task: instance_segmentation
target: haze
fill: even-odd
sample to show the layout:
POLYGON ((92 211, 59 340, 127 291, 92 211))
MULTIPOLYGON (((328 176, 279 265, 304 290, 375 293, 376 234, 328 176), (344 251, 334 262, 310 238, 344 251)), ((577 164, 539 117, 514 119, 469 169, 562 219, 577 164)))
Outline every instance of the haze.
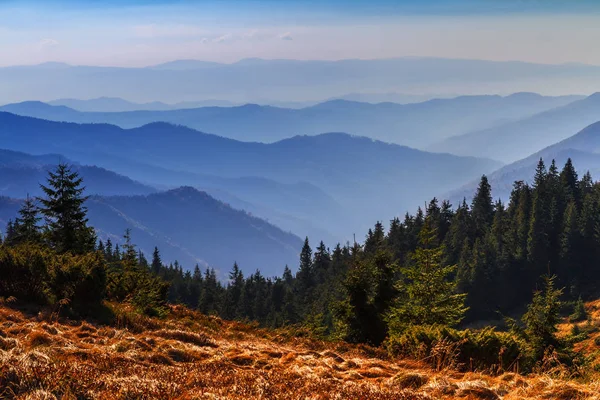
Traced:
POLYGON ((5 1, 0 4, 0 66, 61 62, 78 65, 124 66, 147 66, 177 59, 196 59, 230 63, 249 57, 333 60, 351 58, 437 57, 479 59, 500 61, 515 60, 539 63, 577 63, 600 64, 600 53, 591 50, 600 39, 600 28, 595 19, 600 6, 590 1, 503 2, 467 1, 452 2, 441 0, 428 2, 375 0, 370 2, 354 2, 350 5, 332 0, 321 2, 279 1, 158 1, 62 1, 5 1))

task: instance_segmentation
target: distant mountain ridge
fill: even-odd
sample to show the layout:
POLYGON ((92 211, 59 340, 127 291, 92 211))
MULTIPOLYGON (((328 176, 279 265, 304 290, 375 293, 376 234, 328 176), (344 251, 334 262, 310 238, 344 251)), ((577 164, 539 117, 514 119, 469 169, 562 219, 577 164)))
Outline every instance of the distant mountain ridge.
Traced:
MULTIPOLYGON (((110 238, 113 243, 123 243, 124 229, 130 229, 133 241, 147 256, 151 256, 154 246, 158 246, 166 262, 178 260, 185 269, 191 269, 197 263, 204 267, 209 265, 217 270, 221 279, 225 279, 228 271, 236 260, 244 272, 249 274, 259 268, 267 275, 280 275, 285 265, 295 268, 302 243, 301 239, 245 212, 236 210, 204 193, 189 187, 183 187, 174 190, 142 196, 93 196, 86 203, 90 225, 95 227, 99 238, 103 240, 110 238)), ((0 230, 3 230, 7 221, 16 217, 21 202, 7 197, 0 197, 0 230)))
POLYGON ((77 111, 86 112, 116 112, 139 111, 162 111, 178 109, 196 108, 213 106, 224 107, 239 105, 241 104, 223 100, 208 100, 198 101, 180 102, 173 104, 169 104, 158 101, 143 103, 137 103, 118 98, 101 97, 99 98, 85 100, 75 99, 58 99, 45 103, 55 106, 65 106, 77 111))
POLYGON ((272 142, 303 134, 315 135, 326 132, 344 132, 413 147, 421 148, 451 136, 500 125, 506 122, 521 119, 543 111, 568 104, 576 100, 578 96, 547 97, 531 93, 518 93, 508 96, 463 96, 450 99, 436 99, 410 104, 382 103, 374 104, 338 99, 299 109, 293 109, 247 104, 239 106, 188 108, 160 111, 98 112, 80 112, 64 106, 54 106, 39 102, 27 102, 0 106, 0 111, 49 120, 82 123, 109 123, 125 128, 132 128, 159 121, 176 124, 238 140, 249 141, 272 142))
MULTIPOLYGON (((500 198, 507 201, 514 182, 520 180, 532 184, 536 165, 542 158, 548 168, 554 159, 557 167, 561 169, 570 157, 580 176, 589 171, 594 176, 600 176, 600 121, 586 127, 574 135, 515 162, 502 167, 488 176, 493 189, 494 198, 500 198)), ((469 198, 474 194, 478 182, 474 181, 451 193, 450 197, 456 200, 465 197, 469 198)))
POLYGON ((72 66, 64 64, 48 64, 36 66, 17 66, 0 68, 0 103, 12 103, 32 99, 120 97, 141 103, 159 100, 169 103, 216 98, 242 103, 256 103, 263 99, 278 101, 300 102, 340 97, 348 93, 366 92, 455 93, 476 94, 484 87, 488 93, 509 93, 521 90, 537 92, 548 90, 549 85, 554 93, 586 93, 600 84, 600 67, 586 65, 549 65, 520 62, 499 62, 480 60, 406 57, 391 59, 352 59, 332 61, 322 60, 276 60, 248 59, 229 64, 222 64, 192 60, 182 60, 155 66, 136 68, 84 66, 72 66))
POLYGON ((569 137, 589 125, 600 120, 600 93, 596 93, 590 96, 563 106, 552 109, 515 122, 450 138, 427 148, 432 151, 442 151, 460 155, 475 155, 492 158, 506 162, 513 162, 569 137))
MULTIPOLYGON (((39 183, 44 183, 47 176, 47 171, 52 169, 60 162, 71 162, 67 158, 58 154, 52 154, 36 156, 24 153, 0 149, 0 196, 6 196, 23 198, 27 195, 36 196, 43 194, 39 183)), ((126 194, 149 194, 157 191, 154 187, 144 185, 127 177, 97 166, 73 165, 74 170, 78 172, 86 181, 87 192, 91 194, 115 195, 126 194)))
MULTIPOLYGON (((333 133, 314 136, 299 136, 271 144, 241 142, 195 131, 189 128, 162 123, 155 123, 127 130, 108 124, 80 124, 52 122, 0 112, 0 140, 10 145, 12 150, 27 151, 32 153, 59 152, 86 164, 86 154, 90 154, 90 161, 102 154, 152 165, 171 170, 236 179, 251 176, 264 178, 284 184, 309 183, 325 190, 341 207, 346 217, 327 224, 335 228, 336 232, 350 236, 352 232, 363 231, 376 220, 387 219, 413 208, 432 194, 448 191, 500 166, 497 162, 477 158, 428 153, 406 147, 340 133, 333 133)), ((314 207, 314 215, 319 216, 320 204, 308 202, 309 207, 314 207)), ((127 165, 120 172, 127 175, 127 165)), ((327 207, 323 207, 323 211, 327 214, 327 207)), ((345 236, 343 241, 351 239, 345 236)))

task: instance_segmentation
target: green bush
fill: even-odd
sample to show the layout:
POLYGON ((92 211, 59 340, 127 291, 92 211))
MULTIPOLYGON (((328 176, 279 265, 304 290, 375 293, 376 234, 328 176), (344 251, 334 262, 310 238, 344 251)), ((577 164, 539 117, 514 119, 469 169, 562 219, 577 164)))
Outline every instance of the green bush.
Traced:
POLYGON ((40 246, 34 245, 21 245, 16 247, 0 246, 0 296, 8 297, 11 296, 23 301, 31 301, 43 303, 47 303, 49 294, 47 283, 48 283, 48 266, 52 256, 52 252, 40 246))
POLYGON ((100 304, 104 298, 106 282, 104 259, 99 253, 88 253, 83 255, 59 254, 41 245, 29 244, 22 244, 14 247, 0 246, 0 296, 8 297, 12 296, 23 302, 30 302, 53 305, 58 303, 68 305, 71 309, 79 311, 86 310, 92 306, 100 304))
POLYGON ((65 300, 70 304, 71 308, 77 311, 83 311, 100 304, 105 297, 106 287, 106 269, 103 256, 95 252, 82 255, 72 255, 69 253, 56 256, 52 258, 52 264, 49 270, 50 279, 49 283, 51 296, 54 303, 65 300))
POLYGON ((571 322, 578 322, 586 320, 589 317, 585 308, 585 304, 581 298, 582 297, 580 297, 573 307, 573 311, 569 318, 571 322))
POLYGON ((437 369, 456 368, 463 370, 472 370, 496 372, 511 370, 529 370, 532 365, 531 359, 528 355, 526 343, 517 337, 509 333, 495 331, 492 327, 479 330, 457 330, 442 326, 413 326, 408 328, 403 332, 388 339, 386 345, 391 356, 404 356, 424 360, 437 369))

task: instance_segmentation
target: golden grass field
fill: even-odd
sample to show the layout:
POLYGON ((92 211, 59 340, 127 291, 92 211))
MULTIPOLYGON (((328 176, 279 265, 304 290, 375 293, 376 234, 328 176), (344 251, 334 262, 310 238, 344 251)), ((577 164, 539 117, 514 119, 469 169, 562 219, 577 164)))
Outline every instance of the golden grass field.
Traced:
MULTIPOLYGON (((182 307, 172 307, 168 318, 161 320, 135 316, 120 305, 118 323, 113 326, 103 326, 81 321, 57 320, 52 315, 0 306, 0 398, 7 399, 388 399, 600 399, 600 382, 535 375, 524 377, 514 373, 492 376, 474 372, 464 373, 452 370, 435 371, 416 360, 388 360, 384 351, 363 346, 327 342, 295 337, 283 331, 270 331, 235 322, 229 322, 190 311, 182 307)), ((599 302, 591 306, 594 318, 600 318, 599 302)), ((579 347, 594 346, 593 336, 579 347)))

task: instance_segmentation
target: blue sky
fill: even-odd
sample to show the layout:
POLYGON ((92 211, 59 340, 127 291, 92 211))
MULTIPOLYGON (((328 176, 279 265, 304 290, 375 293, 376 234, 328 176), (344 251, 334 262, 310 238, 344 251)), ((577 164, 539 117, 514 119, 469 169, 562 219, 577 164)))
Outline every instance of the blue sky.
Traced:
POLYGON ((132 66, 148 65, 176 59, 200 59, 230 63, 246 57, 312 59, 379 58, 410 56, 424 56, 527 61, 545 63, 575 62, 600 64, 600 55, 595 50, 600 39, 600 1, 576 0, 429 0, 425 1, 385 0, 360 1, 356 0, 206 0, 202 1, 86 0, 0 0, 0 65, 32 64, 50 61, 59 61, 77 64, 132 66))

